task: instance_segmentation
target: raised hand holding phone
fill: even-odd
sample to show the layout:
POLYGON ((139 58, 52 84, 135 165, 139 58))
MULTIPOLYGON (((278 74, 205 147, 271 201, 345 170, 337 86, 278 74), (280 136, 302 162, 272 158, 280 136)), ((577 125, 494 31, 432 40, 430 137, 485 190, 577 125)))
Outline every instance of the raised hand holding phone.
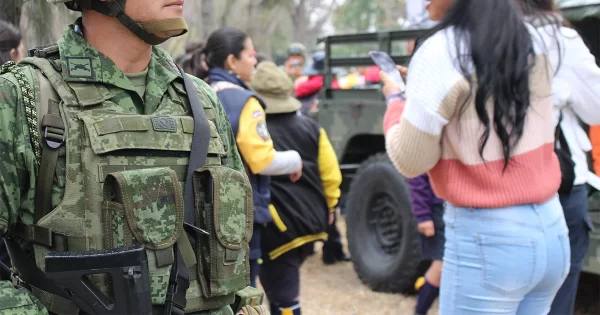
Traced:
MULTIPOLYGON (((395 85, 400 91, 405 91, 406 87, 405 83, 397 66, 388 54, 384 52, 380 51, 370 51, 369 54, 374 62, 385 74, 395 85)), ((382 75, 382 81, 385 85, 385 80, 382 75)))

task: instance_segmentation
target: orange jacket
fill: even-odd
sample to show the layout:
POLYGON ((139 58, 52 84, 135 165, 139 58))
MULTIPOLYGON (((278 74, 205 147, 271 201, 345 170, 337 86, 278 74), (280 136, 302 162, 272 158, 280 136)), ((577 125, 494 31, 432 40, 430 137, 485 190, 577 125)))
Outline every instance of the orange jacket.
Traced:
POLYGON ((592 151, 593 169, 595 174, 599 176, 600 176, 600 125, 596 125, 594 126, 590 126, 589 131, 589 135, 592 146, 592 151))

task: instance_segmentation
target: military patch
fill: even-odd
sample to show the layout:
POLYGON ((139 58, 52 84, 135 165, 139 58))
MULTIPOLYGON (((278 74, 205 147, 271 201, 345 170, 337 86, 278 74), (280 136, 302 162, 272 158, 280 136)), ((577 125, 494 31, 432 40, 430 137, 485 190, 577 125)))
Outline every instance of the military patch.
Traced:
POLYGON ((89 57, 66 57, 68 72, 69 77, 76 78, 86 78, 90 79, 94 78, 94 74, 92 66, 92 59, 89 57))
POLYGON ((267 141, 271 139, 270 135, 267 128, 265 120, 260 120, 257 124, 257 134, 265 141, 267 141))
POLYGON ((253 112, 252 116, 253 118, 257 118, 263 116, 263 112, 259 110, 258 110, 254 112, 253 112))
POLYGON ((151 118, 152 123, 154 131, 171 132, 177 132, 177 125, 176 120, 172 117, 162 116, 164 117, 155 117, 151 118))

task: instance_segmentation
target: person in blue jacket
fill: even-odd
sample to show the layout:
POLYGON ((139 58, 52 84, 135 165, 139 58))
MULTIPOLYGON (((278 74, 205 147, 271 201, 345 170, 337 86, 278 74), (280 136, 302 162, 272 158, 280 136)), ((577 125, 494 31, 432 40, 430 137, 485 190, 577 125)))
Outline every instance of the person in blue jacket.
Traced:
POLYGON ((223 27, 213 32, 209 37, 202 51, 208 70, 203 75, 216 93, 230 121, 235 136, 238 149, 245 165, 246 171, 253 189, 254 217, 253 237, 250 242, 250 285, 255 286, 262 255, 260 244, 262 232, 266 225, 273 220, 268 208, 270 203, 270 175, 290 175, 293 182, 297 181, 302 176, 302 161, 298 152, 292 150, 280 152, 275 150, 271 137, 267 128, 265 116, 265 103, 246 84, 251 81, 257 63, 255 50, 251 38, 245 33, 235 28, 223 27))

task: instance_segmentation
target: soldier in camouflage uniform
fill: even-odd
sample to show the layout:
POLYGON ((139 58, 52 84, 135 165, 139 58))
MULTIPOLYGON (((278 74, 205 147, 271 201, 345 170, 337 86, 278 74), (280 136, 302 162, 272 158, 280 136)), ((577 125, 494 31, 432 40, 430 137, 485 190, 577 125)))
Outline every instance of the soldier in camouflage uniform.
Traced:
MULTIPOLYGON (((228 120, 215 94, 203 81, 191 76, 184 78, 168 54, 155 45, 188 31, 183 17, 183 1, 153 0, 46 0, 52 3, 64 3, 70 9, 82 12, 82 17, 67 29, 57 44, 37 48, 18 64, 9 63, 0 68, 0 234, 18 246, 9 248, 14 269, 12 281, 0 281, 0 314, 85 314, 81 303, 74 299, 80 292, 65 289, 52 280, 48 257, 58 253, 103 255, 102 250, 141 247, 148 266, 142 277, 147 284, 147 304, 131 313, 232 315, 236 312, 247 314, 269 314, 262 306, 262 292, 249 287, 248 244, 252 234, 252 193, 228 120), (204 152, 195 156, 195 147, 204 147, 204 152)), ((104 294, 117 301, 124 296, 111 296, 110 286, 119 279, 94 274, 88 281, 104 294)))

